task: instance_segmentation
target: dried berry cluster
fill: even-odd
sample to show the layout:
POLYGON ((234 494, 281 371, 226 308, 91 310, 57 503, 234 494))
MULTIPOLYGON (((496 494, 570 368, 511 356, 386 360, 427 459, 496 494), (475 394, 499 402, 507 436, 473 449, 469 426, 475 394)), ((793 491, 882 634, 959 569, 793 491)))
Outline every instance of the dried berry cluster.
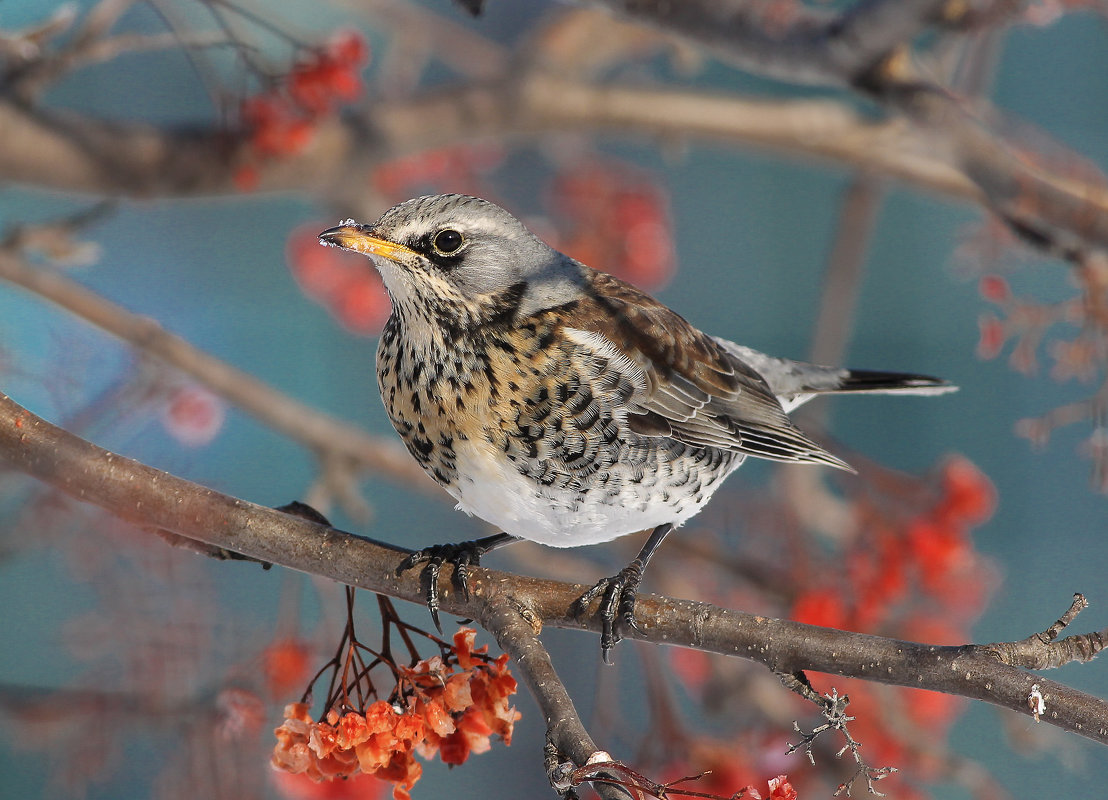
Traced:
POLYGON ((290 703, 285 710, 285 721, 276 731, 277 740, 272 763, 280 769, 320 781, 366 774, 394 783, 393 796, 398 800, 406 800, 423 770, 415 755, 431 760, 437 753, 445 764, 462 764, 471 753, 487 752, 494 734, 510 745, 514 723, 521 715, 509 704, 517 683, 507 670, 507 654, 493 660, 485 647, 474 648, 475 630, 463 628, 455 634, 452 647, 446 647, 440 655, 419 661, 410 667, 396 666, 397 684, 388 697, 358 708, 331 704, 320 722, 311 718, 308 702, 290 703))

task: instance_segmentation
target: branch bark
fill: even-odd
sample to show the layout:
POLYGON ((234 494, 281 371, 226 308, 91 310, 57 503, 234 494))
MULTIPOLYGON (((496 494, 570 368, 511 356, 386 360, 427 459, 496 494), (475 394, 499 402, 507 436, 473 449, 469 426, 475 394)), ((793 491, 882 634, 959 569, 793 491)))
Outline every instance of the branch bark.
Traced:
MULTIPOLYGON (((395 570, 408 551, 230 497, 104 450, 48 423, 0 393, 0 459, 78 499, 92 503, 136 524, 161 528, 254 558, 420 604, 424 600, 419 575, 409 571, 397 577, 395 570)), ((1045 705, 1041 720, 1108 745, 1108 702, 1002 662, 990 646, 939 647, 823 628, 747 614, 707 604, 643 594, 635 607, 639 629, 629 635, 648 642, 682 646, 754 660, 781 674, 809 670, 955 694, 984 701, 1030 716, 1028 700, 1036 683, 1045 705)), ((508 649, 523 658, 522 669, 542 658, 527 656, 526 645, 511 632, 522 630, 506 616, 515 613, 532 623, 600 632, 600 621, 594 616, 578 620, 570 609, 585 587, 476 568, 471 573, 469 598, 454 593, 444 575, 441 605, 446 612, 487 622, 508 649)), ((537 686, 544 680, 538 672, 524 678, 537 686)), ((575 756, 592 746, 578 738, 575 756)))

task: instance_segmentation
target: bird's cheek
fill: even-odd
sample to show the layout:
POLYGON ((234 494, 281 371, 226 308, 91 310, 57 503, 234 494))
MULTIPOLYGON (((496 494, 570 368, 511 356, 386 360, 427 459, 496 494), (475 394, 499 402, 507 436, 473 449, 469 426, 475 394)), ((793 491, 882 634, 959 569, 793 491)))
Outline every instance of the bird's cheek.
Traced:
POLYGON ((411 276, 406 269, 388 260, 374 258, 374 263, 378 270, 387 289, 394 299, 399 302, 414 299, 417 291, 411 276))

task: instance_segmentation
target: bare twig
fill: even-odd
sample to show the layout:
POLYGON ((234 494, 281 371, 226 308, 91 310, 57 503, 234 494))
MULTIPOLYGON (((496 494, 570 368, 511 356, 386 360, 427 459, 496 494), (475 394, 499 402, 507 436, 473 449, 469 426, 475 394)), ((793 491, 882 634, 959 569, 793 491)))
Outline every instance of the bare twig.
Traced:
POLYGON ((856 770, 849 779, 838 787, 835 796, 845 793, 849 797, 853 785, 860 777, 865 779, 869 793, 878 797, 885 795, 875 789, 875 783, 898 771, 895 767, 874 768, 868 765, 861 756, 861 744, 849 733, 848 724, 856 719, 845 713, 850 700, 846 695, 840 696, 835 688, 830 693, 821 696, 815 691, 802 673, 789 674, 777 673, 786 687, 818 706, 826 722, 805 733, 796 721, 793 729, 803 737, 798 744, 789 743, 785 751, 790 755, 798 751, 804 751, 812 765, 816 763, 812 745, 820 735, 832 731, 838 731, 846 742, 835 754, 839 758, 849 750, 857 766, 856 770))
POLYGON ((1088 601, 1078 592, 1067 612, 1047 629, 1019 641, 982 645, 981 649, 991 652, 1003 663, 1027 669, 1046 669, 1055 668, 1071 662, 1086 662, 1092 660, 1108 643, 1108 629, 1057 639, 1060 632, 1072 622, 1081 611, 1088 607, 1088 601))

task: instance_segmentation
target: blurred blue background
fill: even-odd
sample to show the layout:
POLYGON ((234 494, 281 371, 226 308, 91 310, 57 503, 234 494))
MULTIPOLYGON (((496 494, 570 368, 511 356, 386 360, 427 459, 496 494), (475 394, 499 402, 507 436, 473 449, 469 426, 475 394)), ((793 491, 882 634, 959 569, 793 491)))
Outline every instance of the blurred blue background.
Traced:
MULTIPOLYGON (((1090 463, 1079 452, 1088 424, 1058 430, 1041 453, 1013 433, 1015 422, 1088 395, 1094 386, 1051 381, 1047 361, 1033 377, 1017 374, 1001 358, 983 363, 974 355, 978 316, 987 306, 954 256, 959 244, 982 220, 982 211, 889 185, 869 252, 848 361, 851 366, 915 371, 943 376, 963 388, 942 399, 857 398, 834 402, 830 426, 835 438, 891 467, 923 472, 947 452, 964 453, 996 483, 998 513, 974 534, 978 548, 1001 563, 1004 578, 974 633, 976 641, 1016 640, 1048 626, 1081 590, 1093 604, 1074 626, 1080 631, 1108 626, 1106 499, 1090 488, 1090 463)), ((103 248, 99 262, 74 274, 82 283, 298 399, 377 433, 392 434, 378 398, 373 367, 375 341, 353 338, 299 291, 285 264, 286 235, 295 227, 329 214, 300 197, 245 196, 185 201, 127 202, 87 234, 103 248)), ((818 308, 821 275, 850 175, 840 170, 721 147, 691 146, 678 157, 661 157, 656 148, 608 141, 604 150, 650 169, 671 195, 680 271, 658 296, 703 329, 780 356, 806 357, 818 308)), ((1036 126, 1103 169, 1108 165, 1108 39, 1102 19, 1074 14, 1049 27, 1016 29, 1006 39, 992 96, 998 108, 1036 126)), ((4 392, 48 419, 60 421, 116 382, 133 358, 117 342, 17 289, 0 285, 0 341, 5 359, 4 392), (59 394, 58 370, 68 376, 59 394)), ((89 434, 97 443, 242 498, 273 506, 301 496, 317 474, 310 455, 232 408, 225 429, 209 446, 191 450, 180 447, 155 420, 105 425, 89 434)), ((73 579, 64 553, 31 550, 0 561, 0 680, 7 684, 62 685, 82 671, 58 644, 67 621, 88 603, 88 590, 73 579)), ((1008 742, 997 709, 973 705, 953 732, 953 750, 987 765, 1013 796, 1098 796, 1108 776, 1104 749, 1020 718, 1013 726, 1044 749, 1023 755, 1008 742)), ((179 52, 127 58, 78 73, 50 93, 49 104, 158 124, 211 118, 211 106, 179 52)), ((455 775, 430 766, 416 797, 551 796, 540 769, 541 733, 530 698, 519 698, 524 717, 511 750, 497 747, 455 775)), ((364 484, 376 515, 365 534, 412 547, 483 533, 476 522, 377 479, 364 484)), ((273 627, 281 576, 235 564, 212 566, 219 602, 231 603, 263 632, 273 627)), ((0 796, 13 798, 43 795, 51 761, 19 746, 19 727, 4 723, 0 754, 0 796)), ((543 212, 532 181, 547 168, 538 149, 522 148, 496 179, 501 195, 521 217, 543 212)), ((7 185, 0 192, 0 219, 6 225, 52 219, 89 202, 7 185)), ((145 797, 160 754, 154 741, 123 754, 127 766, 87 794, 95 798, 145 797)), ((467 21, 444 2, 427 4, 490 37, 515 38, 546 4, 494 2, 480 21, 467 21)), ((1049 300, 1073 292, 1063 263, 1032 257, 1010 276, 1017 292, 1049 300)), ((1108 697, 1108 666, 1098 661, 1054 671, 1048 677, 1108 697)), ((715 65, 701 79, 719 88, 780 94, 796 92, 715 65)), ((593 638, 553 630, 544 635, 564 663, 594 656, 593 638)), ((0 2, 0 26, 11 29, 41 18, 45 4, 32 0, 0 2)), ((582 708, 589 708, 591 663, 569 676, 582 708)), ((156 17, 141 6, 130 25, 157 27, 156 17)), ((34 530, 7 530, 5 539, 36 536, 34 530)), ((11 525, 20 519, 11 506, 0 506, 11 525)), ((731 482, 762 480, 742 470, 731 482)), ((964 796, 940 786, 934 796, 964 796)))

